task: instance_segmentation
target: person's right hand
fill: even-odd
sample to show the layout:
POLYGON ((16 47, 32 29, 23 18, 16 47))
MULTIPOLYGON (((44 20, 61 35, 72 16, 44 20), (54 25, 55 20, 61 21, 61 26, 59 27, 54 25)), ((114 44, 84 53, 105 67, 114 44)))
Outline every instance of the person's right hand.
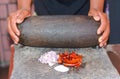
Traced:
POLYGON ((25 9, 20 9, 22 10, 18 10, 15 12, 11 13, 9 17, 8 18, 8 31, 11 37, 15 44, 18 44, 19 40, 20 32, 17 27, 17 24, 19 24, 23 22, 25 18, 29 17, 31 14, 31 12, 25 9))

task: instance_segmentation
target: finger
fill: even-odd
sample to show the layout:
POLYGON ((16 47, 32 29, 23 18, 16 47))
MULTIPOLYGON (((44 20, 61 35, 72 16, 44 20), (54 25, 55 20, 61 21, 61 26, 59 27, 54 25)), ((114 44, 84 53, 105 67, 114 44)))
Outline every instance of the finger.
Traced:
POLYGON ((105 45, 106 41, 105 40, 99 43, 100 48, 101 47, 103 47, 105 45))
POLYGON ((104 42, 104 47, 108 46, 107 45, 107 41, 105 44, 104 42))
POLYGON ((109 31, 105 31, 102 36, 98 39, 100 43, 103 42, 104 42, 104 43, 108 41, 109 35, 109 31))
POLYGON ((102 47, 103 47, 103 43, 100 43, 99 46, 102 47))
POLYGON ((103 40, 102 36, 101 35, 98 39, 99 42, 102 42, 103 40))
POLYGON ((98 45, 101 47, 105 47, 107 44, 107 42, 105 41, 102 42, 98 45))
POLYGON ((105 34, 103 35, 98 39, 99 43, 104 42, 102 41, 107 42, 108 40, 108 36, 109 38, 108 34, 105 34))
POLYGON ((97 31, 97 34, 99 34, 103 33, 106 28, 108 22, 106 21, 108 21, 105 14, 99 13, 101 20, 101 24, 97 31))
POLYGON ((8 17, 7 21, 8 19, 8 31, 11 38, 15 43, 14 37, 13 39, 13 35, 14 35, 10 26, 10 22, 8 17))
POLYGON ((97 15, 92 17, 94 18, 95 21, 100 21, 100 17, 97 15))
POLYGON ((10 20, 8 18, 8 31, 11 37, 15 44, 17 44, 18 40, 19 42, 18 38, 12 30, 11 27, 10 20))
POLYGON ((14 42, 16 45, 18 42, 18 37, 14 34, 15 33, 11 31, 10 26, 8 31, 11 37, 11 38, 14 42))
POLYGON ((13 32, 18 36, 20 35, 20 32, 17 27, 16 22, 16 18, 18 17, 14 16, 11 16, 10 19, 10 25, 13 32))
POLYGON ((108 39, 107 39, 105 40, 104 40, 100 42, 99 43, 100 48, 101 47, 106 46, 107 42, 108 39))
POLYGON ((100 37, 99 39, 99 43, 100 47, 106 46, 108 39, 108 35, 106 36, 100 37), (100 41, 100 39, 101 39, 101 40, 100 41))
POLYGON ((108 22, 108 25, 107 25, 105 30, 99 40, 99 42, 106 40, 108 40, 110 32, 110 27, 108 22))
POLYGON ((94 12, 94 13, 93 17, 95 21, 100 21, 100 17, 98 13, 98 11, 94 12))

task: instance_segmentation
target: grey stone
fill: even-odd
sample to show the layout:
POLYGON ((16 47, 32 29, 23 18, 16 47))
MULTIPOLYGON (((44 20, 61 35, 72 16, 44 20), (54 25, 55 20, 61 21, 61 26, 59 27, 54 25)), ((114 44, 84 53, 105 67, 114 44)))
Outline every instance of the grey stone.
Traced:
POLYGON ((47 47, 67 47, 71 48, 80 47, 85 47, 94 46, 98 45, 98 41, 99 35, 97 35, 97 30, 100 25, 100 22, 95 21, 92 17, 80 15, 52 15, 48 16, 50 15, 46 16, 34 16, 27 18, 24 22, 19 25, 19 29, 21 33, 20 38, 19 44, 20 43, 24 45, 30 46, 47 47))
POLYGON ((11 79, 120 79, 120 76, 117 71, 114 67, 109 59, 108 55, 106 54, 106 50, 103 48, 70 48, 48 48, 30 47, 27 46, 21 47, 21 45, 16 45, 15 47, 14 64, 13 73, 12 71, 11 79), (47 51, 52 51, 50 50, 55 51, 58 53, 61 51, 65 51, 66 50, 71 51, 75 50, 78 54, 82 54, 84 56, 83 61, 84 62, 86 62, 86 64, 84 68, 81 68, 77 71, 79 72, 72 71, 68 73, 69 72, 61 73, 63 72, 58 72, 54 70, 54 66, 51 67, 47 64, 43 64, 38 61, 38 58, 47 51))

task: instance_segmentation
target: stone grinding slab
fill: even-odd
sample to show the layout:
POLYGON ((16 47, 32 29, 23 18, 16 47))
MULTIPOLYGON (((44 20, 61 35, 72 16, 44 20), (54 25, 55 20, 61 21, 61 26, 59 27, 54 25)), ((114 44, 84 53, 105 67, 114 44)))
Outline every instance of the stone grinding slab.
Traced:
POLYGON ((21 45, 16 45, 15 48, 14 62, 14 66, 12 74, 10 79, 120 79, 120 76, 117 71, 111 63, 105 49, 101 48, 97 49, 97 48, 64 48, 48 48, 30 47, 27 46, 21 47, 21 45), (52 67, 48 66, 47 64, 43 64, 38 61, 38 59, 40 56, 41 55, 48 51, 52 51, 50 50, 55 51, 58 53, 60 52, 58 51, 64 51, 66 50, 71 51, 75 50, 78 53, 84 55, 83 62, 86 62, 86 64, 84 68, 80 68, 77 72, 73 71, 69 72, 70 73, 66 72, 62 73, 63 72, 58 72, 54 70, 54 66, 52 67))

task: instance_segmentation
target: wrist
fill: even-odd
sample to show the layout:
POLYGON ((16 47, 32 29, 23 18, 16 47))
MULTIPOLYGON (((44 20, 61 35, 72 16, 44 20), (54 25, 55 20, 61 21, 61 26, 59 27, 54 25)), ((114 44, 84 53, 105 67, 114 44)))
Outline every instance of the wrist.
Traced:
POLYGON ((97 11, 102 12, 104 11, 98 8, 90 8, 89 12, 93 11, 97 11))
POLYGON ((93 9, 94 11, 94 9, 102 12, 104 7, 104 0, 90 0, 90 9, 93 9))
POLYGON ((20 8, 22 9, 18 9, 18 13, 21 14, 25 14, 26 16, 27 17, 31 16, 31 10, 29 10, 25 8, 20 8))

